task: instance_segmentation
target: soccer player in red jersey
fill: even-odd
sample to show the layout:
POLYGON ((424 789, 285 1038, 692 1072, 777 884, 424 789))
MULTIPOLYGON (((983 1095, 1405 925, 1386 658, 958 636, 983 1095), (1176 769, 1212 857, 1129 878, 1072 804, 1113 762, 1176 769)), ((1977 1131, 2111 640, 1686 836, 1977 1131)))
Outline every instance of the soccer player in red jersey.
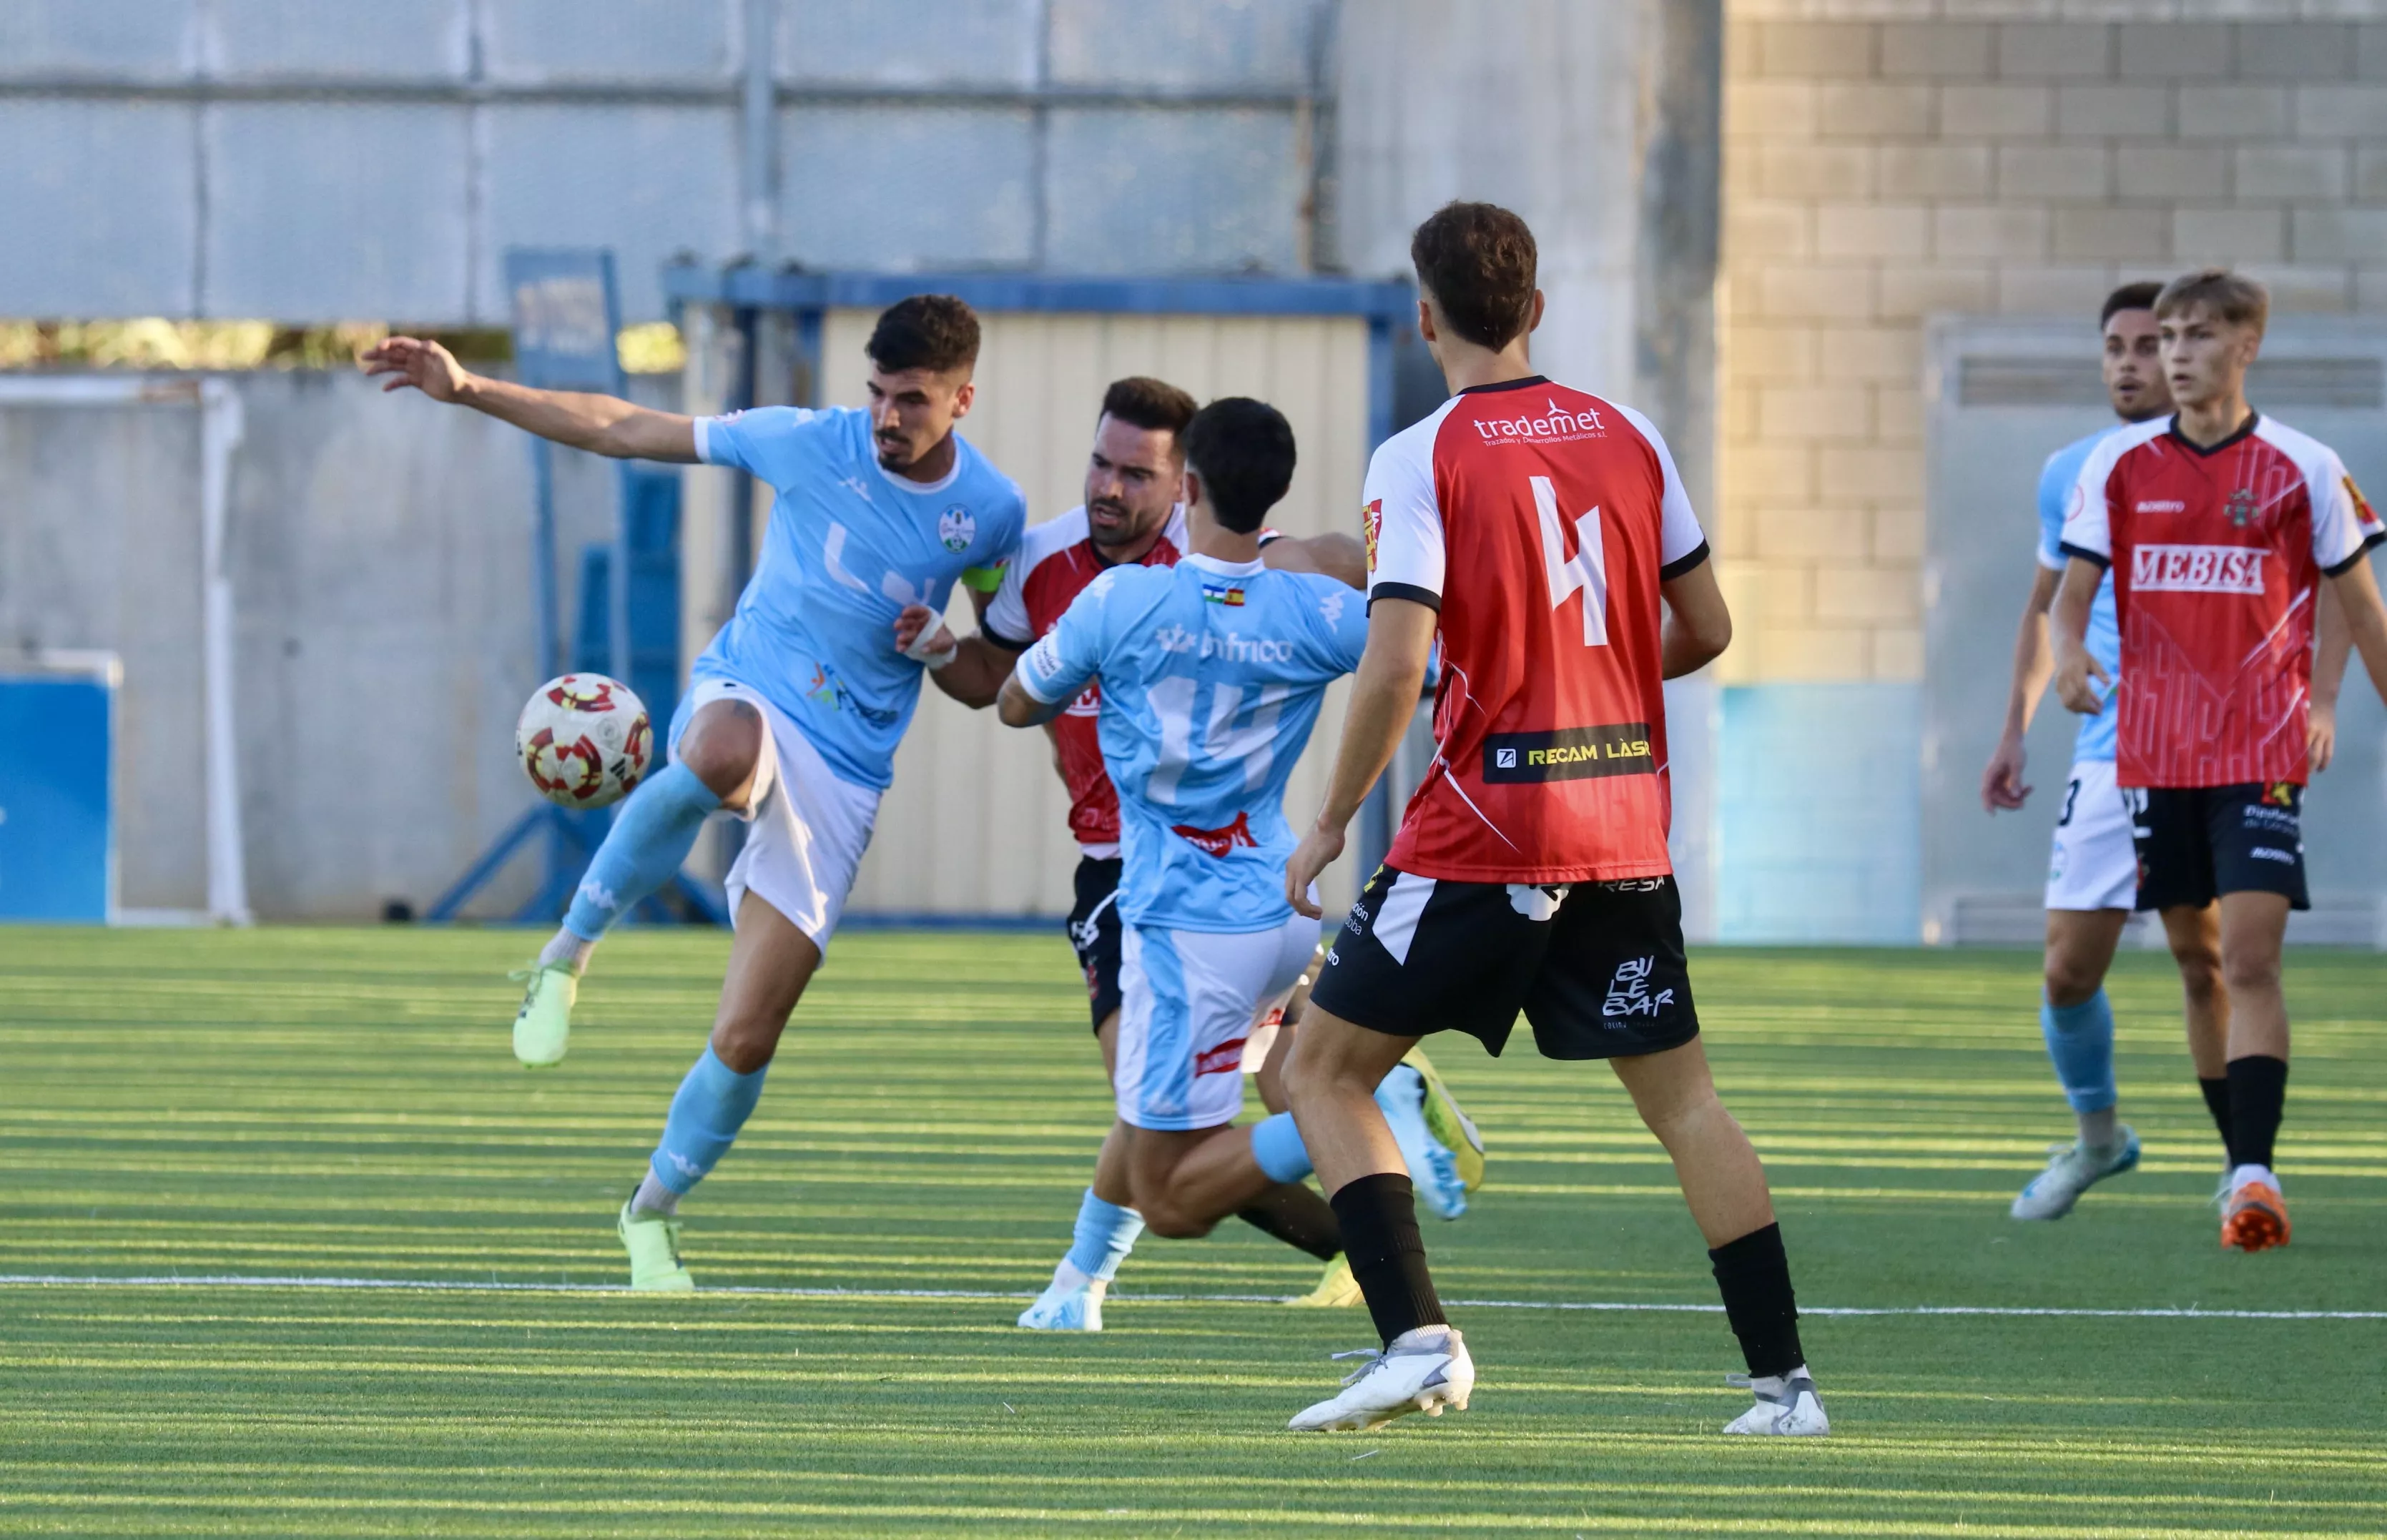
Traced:
POLYGON ((2264 335, 2268 295, 2255 280, 2211 269, 2173 281, 2156 301, 2165 368, 2177 415, 2113 432, 2084 462, 2062 534, 2068 563, 2055 609, 2058 693, 2071 710, 2090 713, 2100 703, 2090 677, 2112 682, 2083 645, 2090 600, 2110 568, 2122 635, 2116 781, 2134 794, 2139 908, 2161 910, 2167 926, 2218 898, 2223 977, 2229 999, 2227 1070, 2232 1161, 2220 1243, 2249 1253, 2288 1242, 2291 1225, 2271 1161, 2283 1107, 2290 1038, 2280 978, 2287 915, 2307 907, 2300 811, 2307 776, 2316 610, 2325 577, 2374 683, 2387 696, 2387 616, 2365 553, 2387 535, 2331 448, 2251 409, 2243 386, 2264 335))
POLYGON ((1696 671, 1724 650, 1732 628, 1701 531, 1662 438, 1640 414, 1535 374, 1527 343, 1543 312, 1533 235, 1517 215, 1484 203, 1451 203, 1418 227, 1410 248, 1421 292, 1419 326, 1455 395, 1375 452, 1364 492, 1371 550, 1370 627, 1325 806, 1287 867, 1293 902, 1344 849, 1345 827, 1387 764, 1410 716, 1438 631, 1444 656, 1435 713, 1436 753, 1384 864, 1369 881, 1328 954, 1289 1067, 1290 1100, 1385 1349, 1342 1394, 1295 1417, 1294 1429, 1367 1428, 1411 1411, 1466 1407, 1474 1366, 1439 1304, 1420 1238, 1410 1180, 1368 1092, 1423 1033, 1456 1027, 1499 1053, 1522 1008, 1546 1057, 1608 1060, 1673 1160, 1746 1356, 1756 1401, 1726 1432, 1819 1435, 1829 1426, 1803 1359, 1787 1258, 1758 1155, 1716 1096, 1699 1041, 1668 851, 1669 789, 1661 679, 1696 671))

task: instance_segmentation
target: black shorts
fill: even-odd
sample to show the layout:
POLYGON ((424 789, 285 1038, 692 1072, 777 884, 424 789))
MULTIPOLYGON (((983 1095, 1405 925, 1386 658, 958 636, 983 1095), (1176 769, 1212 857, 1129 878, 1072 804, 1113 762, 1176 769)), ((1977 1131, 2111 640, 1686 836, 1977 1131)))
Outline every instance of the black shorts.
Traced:
POLYGON ((2133 814, 2133 833, 2139 865, 2138 909, 2143 911, 2183 906, 2202 908, 2221 895, 2240 891, 2273 892, 2288 897, 2294 911, 2310 909, 2301 831, 2302 786, 2282 782, 2241 784, 2212 788, 2127 789, 2133 814))
POLYGON ((1547 1058, 1572 1060, 1637 1055, 1676 1047, 1697 1036, 1698 1025, 1686 964, 1679 893, 1672 877, 1557 887, 1436 880, 1383 866, 1372 877, 1332 941, 1312 995, 1316 1007, 1360 1026, 1403 1037, 1456 1029, 1476 1036, 1495 1056, 1501 1053, 1521 1009, 1532 1025, 1537 1048, 1547 1058))
POLYGON ((1094 1030, 1120 1007, 1121 928, 1115 902, 1123 865, 1121 858, 1081 857, 1075 874, 1075 903, 1067 922, 1068 935, 1086 981, 1094 1030))

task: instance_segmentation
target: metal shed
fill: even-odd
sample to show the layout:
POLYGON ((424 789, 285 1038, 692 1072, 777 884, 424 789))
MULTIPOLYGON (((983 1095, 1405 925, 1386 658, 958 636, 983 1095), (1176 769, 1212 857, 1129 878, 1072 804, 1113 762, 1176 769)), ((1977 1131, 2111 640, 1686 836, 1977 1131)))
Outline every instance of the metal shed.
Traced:
MULTIPOLYGON (((1100 394, 1109 380, 1139 372, 1168 379, 1200 398, 1240 393, 1273 401, 1294 423, 1301 459, 1292 489, 1273 522, 1293 534, 1357 529, 1367 455, 1396 428, 1396 351, 1412 334, 1413 291, 1405 284, 1333 280, 1165 280, 977 274, 840 274, 673 267, 664 284, 690 343, 683 398, 692 412, 756 404, 854 405, 863 399, 862 347, 879 309, 912 293, 954 293, 979 309, 984 327, 978 401, 965 425, 966 436, 1023 486, 1033 524, 1076 506, 1100 394)), ((995 915, 1065 915, 1076 854, 1066 830, 1066 799, 1042 737, 1013 732, 938 695, 931 686, 897 761, 896 775, 852 901, 855 913, 995 915)), ((744 478, 701 472, 690 477, 683 535, 683 658, 692 658, 726 617, 751 565, 771 494, 744 478)), ((1301 820, 1320 798, 1343 709, 1338 686, 1288 791, 1288 814, 1301 820)), ((1356 858, 1337 866, 1328 902, 1347 903, 1356 858)), ((966 599, 954 596, 956 630, 969 626, 966 599)))

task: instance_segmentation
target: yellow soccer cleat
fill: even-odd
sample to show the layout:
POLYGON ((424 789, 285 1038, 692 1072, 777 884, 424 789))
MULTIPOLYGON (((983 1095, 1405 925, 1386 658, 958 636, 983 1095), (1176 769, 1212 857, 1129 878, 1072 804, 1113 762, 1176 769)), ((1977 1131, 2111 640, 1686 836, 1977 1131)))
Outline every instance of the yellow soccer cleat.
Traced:
POLYGON ((1363 1296, 1345 1256, 1339 1255, 1329 1262, 1317 1286, 1308 1294, 1293 1298, 1287 1302, 1291 1306, 1333 1308, 1352 1306, 1363 1303, 1363 1296))
POLYGON ((657 1212, 634 1212, 630 1201, 625 1201, 617 1221, 617 1231, 628 1251, 631 1267, 631 1289, 640 1292, 691 1292, 696 1288, 692 1278, 681 1261, 676 1246, 682 1224, 677 1219, 657 1212))
POLYGON ((526 1067, 548 1067, 562 1062, 568 1048, 571 1011, 576 999, 577 974, 564 966, 534 965, 508 976, 527 985, 513 1028, 513 1051, 519 1062, 526 1067))
POLYGON ((1421 1050, 1413 1047, 1400 1062, 1419 1071, 1426 1089, 1422 1112, 1429 1132, 1453 1155, 1465 1191, 1471 1193, 1481 1186, 1484 1176, 1484 1155, 1479 1132, 1421 1050))

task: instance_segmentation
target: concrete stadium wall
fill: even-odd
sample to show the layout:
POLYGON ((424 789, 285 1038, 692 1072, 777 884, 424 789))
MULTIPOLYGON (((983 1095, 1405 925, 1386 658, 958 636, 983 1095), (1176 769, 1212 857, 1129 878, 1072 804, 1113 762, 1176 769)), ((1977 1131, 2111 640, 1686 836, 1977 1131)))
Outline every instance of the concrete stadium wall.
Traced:
MULTIPOLYGON (((267 372, 238 375, 247 436, 234 459, 228 544, 236 612, 238 770, 251 905, 263 919, 371 919, 390 898, 427 903, 534 798, 512 757, 512 722, 537 678, 531 595, 529 464, 522 435, 491 421, 342 375, 267 372)), ((197 415, 188 408, 0 407, 0 654, 56 648, 113 650, 124 661, 119 767, 122 904, 134 909, 205 908, 200 726, 197 415)), ((614 494, 609 467, 566 450, 559 456, 561 544, 568 553, 611 532, 614 494)), ((499 915, 528 893, 527 865, 495 886, 473 913, 499 915)), ((670 383, 642 379, 640 390, 663 405, 670 383)), ((576 562, 562 562, 567 615, 576 562)))
POLYGON ((1332 8, 1320 0, 1190 0, 1162 8, 1130 0, 919 0, 896 7, 820 0, 9 0, 0 16, 0 315, 253 317, 289 322, 385 319, 421 325, 503 324, 502 253, 510 245, 609 246, 618 253, 630 320, 662 314, 655 273, 675 253, 890 269, 957 265, 1111 271, 1300 271, 1309 263, 1320 72, 1332 8), (752 20, 774 36, 756 134, 743 109, 752 20))
MULTIPOLYGON (((1726 92, 1721 547, 1740 634, 1723 668, 1736 691, 1863 684, 1863 718, 1919 722, 1924 664, 1926 320, 1936 315, 2030 316, 2076 322, 2089 350, 2097 304, 2117 283, 2228 261, 2267 279, 2282 314, 2387 311, 2387 13, 2329 0, 1730 0, 1726 92)), ((1825 808, 1881 776, 1903 788, 1921 743, 1876 742, 1895 767, 1813 763, 1787 737, 1730 746, 1726 757, 1774 764, 1777 797, 1825 808)), ((1805 923, 1794 893, 1740 864, 1727 832, 1724 886, 1760 898, 1725 934, 1757 940, 1805 923)), ((1950 641, 2001 672, 2011 647, 2011 621, 1950 641)), ((1826 730, 1798 712, 1744 709, 1727 718, 1762 733, 1826 730)), ((1830 864, 1845 837, 1818 818, 1800 849, 1764 853, 1830 864)), ((2012 510, 2014 601, 2027 582, 2031 509, 2012 510)), ((1920 844, 1888 855, 1902 894, 1920 862, 1920 844)))

